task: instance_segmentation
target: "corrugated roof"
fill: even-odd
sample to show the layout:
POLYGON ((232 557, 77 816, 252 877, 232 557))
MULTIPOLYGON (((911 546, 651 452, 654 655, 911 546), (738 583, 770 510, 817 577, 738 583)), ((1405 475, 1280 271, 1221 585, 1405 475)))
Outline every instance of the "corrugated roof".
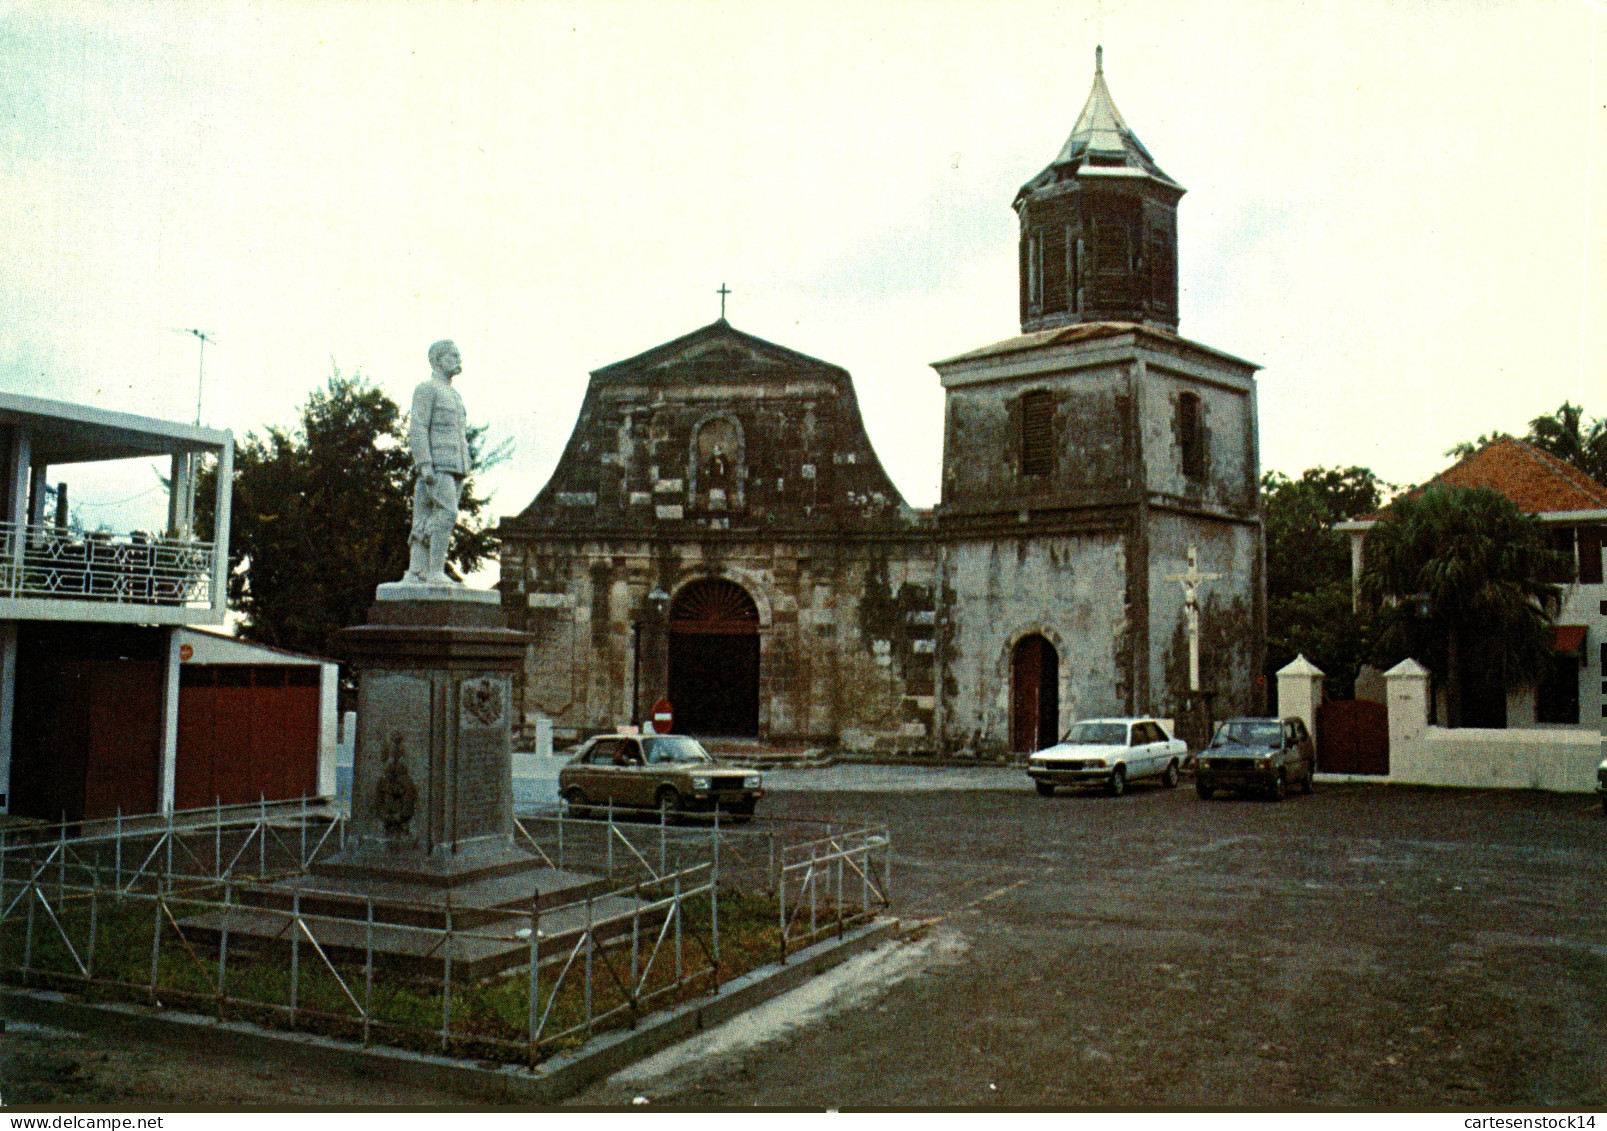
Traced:
MULTIPOLYGON (((1607 486, 1598 483, 1578 469, 1524 441, 1503 437, 1491 442, 1439 474, 1427 484, 1408 492, 1408 497, 1416 496, 1431 486, 1442 485, 1469 488, 1487 487, 1500 492, 1527 514, 1542 514, 1607 509, 1607 486)), ((1362 523, 1383 518, 1384 510, 1356 519, 1362 523)))

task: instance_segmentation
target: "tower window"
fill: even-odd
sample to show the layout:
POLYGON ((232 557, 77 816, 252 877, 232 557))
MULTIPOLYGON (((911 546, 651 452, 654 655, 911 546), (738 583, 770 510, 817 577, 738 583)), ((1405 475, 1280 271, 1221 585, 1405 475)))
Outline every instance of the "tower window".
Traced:
POLYGON ((1046 313, 1053 313, 1067 310, 1067 255, 1066 230, 1064 226, 1056 224, 1045 229, 1041 238, 1043 281, 1042 310, 1046 313))
POLYGON ((1190 479, 1204 479, 1206 474, 1206 438, 1202 420, 1200 398, 1192 393, 1184 392, 1179 396, 1178 407, 1177 433, 1180 446, 1182 467, 1186 477, 1190 479))
POLYGON ((1042 249, 1042 242, 1040 236, 1035 235, 1028 237, 1027 248, 1027 287, 1029 307, 1034 310, 1041 309, 1043 300, 1042 249))
POLYGON ((1157 309, 1169 311, 1175 307, 1175 271, 1170 233, 1159 227, 1150 229, 1149 238, 1148 266, 1150 287, 1150 304, 1157 309))
POLYGON ((1026 393, 1021 400, 1021 474, 1034 476, 1047 475, 1053 471, 1054 459, 1052 422, 1054 409, 1054 399, 1051 393, 1042 390, 1026 393))
POLYGON ((1133 268, 1128 224, 1125 216, 1108 214, 1095 215, 1094 270, 1106 274, 1130 274, 1133 268))

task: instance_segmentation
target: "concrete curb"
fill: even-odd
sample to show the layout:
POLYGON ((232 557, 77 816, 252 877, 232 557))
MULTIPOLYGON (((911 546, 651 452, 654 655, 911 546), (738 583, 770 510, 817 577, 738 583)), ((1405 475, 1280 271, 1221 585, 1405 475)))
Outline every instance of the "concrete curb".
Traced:
POLYGON ((137 1039, 156 1039, 173 1045, 225 1050, 236 1055, 274 1058, 364 1076, 426 1084, 476 1100, 545 1105, 555 1104, 625 1066, 776 997, 848 959, 899 937, 902 929, 897 919, 884 919, 798 952, 783 965, 771 964, 725 983, 718 996, 702 998, 643 1018, 635 1029, 602 1034, 577 1052, 555 1056, 532 1069, 521 1065, 496 1065, 384 1047, 369 1048, 310 1034, 283 1032, 249 1024, 122 1003, 88 1005, 57 992, 0 988, 0 1016, 63 1028, 113 1031, 137 1039))

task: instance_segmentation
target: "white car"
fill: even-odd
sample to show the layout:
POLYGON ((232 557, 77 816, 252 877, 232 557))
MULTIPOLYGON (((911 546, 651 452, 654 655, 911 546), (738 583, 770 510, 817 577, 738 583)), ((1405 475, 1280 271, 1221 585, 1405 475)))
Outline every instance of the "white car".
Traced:
POLYGON ((1170 737, 1161 723, 1152 718, 1104 718, 1075 722, 1059 744, 1030 755, 1027 770, 1041 796, 1052 796, 1057 786, 1101 785, 1114 796, 1124 793, 1128 782, 1142 778, 1159 778, 1167 788, 1175 787, 1188 750, 1184 741, 1170 737))

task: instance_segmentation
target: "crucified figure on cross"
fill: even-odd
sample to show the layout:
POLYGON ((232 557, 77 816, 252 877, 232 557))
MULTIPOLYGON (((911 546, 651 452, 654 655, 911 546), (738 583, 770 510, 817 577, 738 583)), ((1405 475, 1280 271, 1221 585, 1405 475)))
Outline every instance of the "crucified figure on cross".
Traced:
POLYGON ((1201 691, 1199 669, 1199 619, 1198 588, 1201 581, 1214 580, 1222 577, 1222 573, 1202 572, 1198 569, 1196 545, 1191 544, 1188 548, 1188 570, 1182 573, 1165 575, 1165 580, 1176 581, 1182 584, 1184 593, 1184 604, 1189 640, 1189 663, 1190 691, 1196 692, 1201 691))

